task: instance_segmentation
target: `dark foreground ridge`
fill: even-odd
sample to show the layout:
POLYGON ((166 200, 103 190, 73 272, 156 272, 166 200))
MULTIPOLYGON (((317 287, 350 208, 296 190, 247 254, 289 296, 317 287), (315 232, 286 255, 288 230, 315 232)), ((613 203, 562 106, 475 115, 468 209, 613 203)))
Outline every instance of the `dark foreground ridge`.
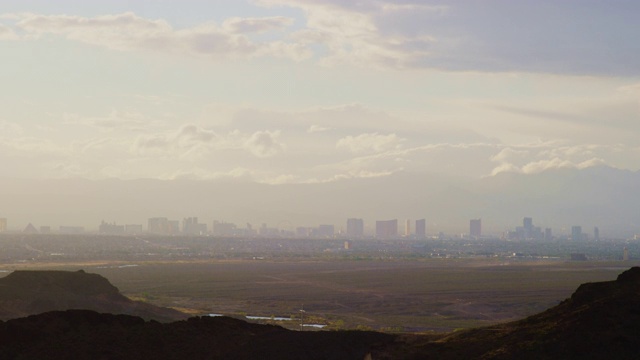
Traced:
POLYGON ((172 309, 164 308, 141 302, 133 301, 124 296, 105 278, 97 274, 90 274, 81 270, 76 272, 64 271, 15 271, 0 280, 0 320, 6 320, 55 310, 84 309, 105 313, 122 314, 138 316, 144 319, 151 319, 159 321, 173 321, 183 319, 188 316, 172 309))
POLYGON ((640 354, 640 268, 635 267, 620 275, 616 281, 583 284, 569 299, 544 312, 519 321, 442 335, 397 335, 358 331, 333 331, 307 332, 291 331, 277 326, 253 324, 226 317, 197 317, 171 323, 161 323, 127 315, 100 314, 92 311, 78 310, 50 312, 0 323, 0 359, 43 359, 69 358, 80 359, 306 359, 590 359, 638 359, 640 354))

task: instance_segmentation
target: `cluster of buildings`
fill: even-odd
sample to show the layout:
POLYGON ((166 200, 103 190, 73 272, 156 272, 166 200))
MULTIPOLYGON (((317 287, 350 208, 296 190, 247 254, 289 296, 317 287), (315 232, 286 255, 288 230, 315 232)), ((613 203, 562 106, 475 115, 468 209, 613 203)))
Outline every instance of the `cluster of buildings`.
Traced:
MULTIPOLYGON (((200 223, 198 217, 186 217, 182 221, 169 219, 165 217, 148 218, 146 232, 142 224, 130 224, 120 225, 114 222, 101 222, 98 228, 99 234, 124 234, 129 235, 144 234, 167 235, 171 236, 180 235, 189 235, 193 236, 208 235, 219 237, 274 237, 321 238, 325 239, 336 238, 354 239, 363 238, 393 239, 400 238, 423 239, 427 237, 426 219, 400 221, 396 219, 375 221, 375 227, 370 226, 366 231, 364 220, 360 218, 349 218, 346 222, 346 227, 338 230, 331 224, 323 224, 313 227, 299 227, 288 229, 269 227, 263 223, 258 229, 247 223, 245 227, 240 227, 232 223, 214 220, 211 228, 205 223, 200 223)), ((554 239, 551 228, 543 228, 535 226, 531 217, 524 217, 521 225, 503 234, 503 239, 518 241, 534 240, 549 241, 554 239)), ((469 220, 469 239, 479 239, 483 237, 482 228, 482 218, 469 220)), ((591 237, 582 231, 582 226, 572 226, 570 236, 565 236, 568 240, 587 240, 591 237)), ((56 233, 65 234, 80 234, 85 233, 85 228, 81 226, 60 226, 56 233)), ((39 229, 29 223, 22 233, 38 234, 37 233, 47 234, 52 232, 51 227, 41 225, 39 229)), ((0 218, 0 232, 7 231, 7 218, 0 218)), ((594 240, 600 240, 599 228, 594 226, 593 235, 594 240)))

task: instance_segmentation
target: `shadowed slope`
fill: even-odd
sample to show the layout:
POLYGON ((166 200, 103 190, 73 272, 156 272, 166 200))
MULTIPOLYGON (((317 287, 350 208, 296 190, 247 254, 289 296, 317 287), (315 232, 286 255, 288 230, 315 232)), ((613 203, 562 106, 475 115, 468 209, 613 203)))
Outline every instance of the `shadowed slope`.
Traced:
POLYGON ((55 310, 84 309, 117 314, 127 314, 160 321, 171 321, 187 318, 184 314, 172 309, 163 308, 140 302, 133 301, 124 296, 105 278, 97 274, 88 274, 81 270, 76 272, 60 271, 16 271, 0 279, 0 319, 6 320, 55 310))

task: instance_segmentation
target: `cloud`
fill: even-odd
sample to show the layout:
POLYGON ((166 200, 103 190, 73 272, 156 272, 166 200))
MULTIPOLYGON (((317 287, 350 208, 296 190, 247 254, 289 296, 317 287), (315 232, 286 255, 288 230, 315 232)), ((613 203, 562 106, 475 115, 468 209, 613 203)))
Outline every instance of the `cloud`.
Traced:
POLYGON ((635 46, 636 18, 632 14, 640 12, 640 3, 629 1, 613 6, 601 2, 547 1, 506 2, 502 1, 464 1, 450 2, 367 0, 363 1, 273 0, 261 0, 260 4, 267 6, 285 6, 302 9, 307 17, 307 28, 298 33, 299 40, 326 46, 327 54, 320 59, 323 64, 349 63, 368 66, 399 68, 439 69, 448 71, 525 72, 580 75, 633 76, 640 74, 640 64, 634 61, 640 54, 640 50, 635 46))
POLYGON ((152 155, 171 156, 187 160, 197 161, 207 157, 215 151, 228 150, 243 150, 257 157, 270 157, 276 155, 284 150, 286 146, 278 140, 280 133, 276 131, 257 131, 250 134, 242 133, 236 130, 223 134, 191 124, 180 127, 176 132, 139 135, 131 147, 131 152, 140 155, 148 156, 152 155))
POLYGON ((255 42, 244 33, 261 32, 285 27, 292 23, 290 19, 282 17, 256 18, 230 18, 221 28, 213 23, 205 24, 190 28, 175 30, 165 19, 152 20, 141 17, 131 12, 121 14, 96 16, 92 18, 66 15, 15 14, 15 27, 32 37, 48 34, 54 34, 66 37, 67 39, 123 51, 138 50, 149 50, 182 54, 184 53, 219 58, 245 58, 259 56, 287 57, 296 60, 307 58, 310 54, 306 48, 298 45, 281 41, 263 42, 255 42))
POLYGON ((279 132, 259 131, 251 135, 244 143, 245 148, 258 157, 271 157, 283 151, 286 145, 278 141, 279 132))
POLYGON ((12 29, 2 24, 0 24, 0 40, 14 40, 18 39, 18 37, 12 29))
POLYGON ((307 133, 314 133, 325 132, 330 130, 333 128, 328 127, 324 127, 317 125, 312 125, 308 128, 307 133))
POLYGON ((381 135, 377 133, 367 133, 356 136, 349 136, 339 139, 336 145, 337 149, 344 148, 354 153, 375 152, 380 152, 396 148, 399 148, 404 139, 400 138, 395 134, 381 135))
POLYGON ((222 27, 230 33, 238 33, 242 34, 251 33, 260 33, 275 30, 282 30, 292 25, 294 21, 290 18, 279 16, 274 17, 254 18, 243 18, 235 17, 227 19, 223 22, 222 27))
POLYGON ((93 127, 107 131, 119 130, 134 131, 148 131, 150 125, 156 124, 155 122, 150 120, 140 113, 136 112, 132 112, 113 110, 106 116, 102 117, 81 117, 80 115, 67 113, 63 116, 64 118, 63 123, 69 125, 80 125, 93 127))
POLYGON ((507 147, 503 148, 496 154, 490 157, 490 161, 499 163, 491 172, 492 176, 505 172, 519 173, 524 174, 533 174, 542 172, 553 169, 567 168, 578 169, 604 165, 611 166, 612 161, 604 158, 615 159, 615 153, 622 151, 626 148, 619 145, 578 145, 560 146, 549 143, 545 144, 541 144, 524 145, 519 147, 507 147))

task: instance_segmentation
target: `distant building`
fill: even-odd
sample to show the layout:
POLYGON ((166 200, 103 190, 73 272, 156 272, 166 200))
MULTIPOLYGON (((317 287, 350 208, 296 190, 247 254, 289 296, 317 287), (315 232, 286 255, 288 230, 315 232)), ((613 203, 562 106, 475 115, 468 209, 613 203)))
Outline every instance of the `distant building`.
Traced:
POLYGON ((39 231, 42 234, 50 234, 51 232, 51 227, 49 226, 40 226, 39 231))
POLYGON ((581 226, 572 226, 572 230, 571 235, 572 240, 574 240, 578 241, 583 240, 584 237, 583 236, 581 226))
POLYGON ((160 235, 171 235, 178 234, 180 230, 179 221, 175 220, 169 220, 165 217, 158 217, 154 218, 148 218, 148 225, 147 229, 149 233, 160 235))
POLYGON ((510 240, 540 240, 545 239, 545 235, 542 231, 540 227, 535 227, 533 224, 533 219, 530 217, 524 217, 523 220, 523 226, 516 228, 515 232, 509 232, 509 236, 508 236, 510 240))
POLYGON ((426 220, 424 219, 419 219, 421 220, 416 220, 415 225, 415 234, 416 238, 426 238, 426 220))
POLYGON ((481 223, 481 219, 473 219, 471 220, 470 221, 470 232, 469 230, 470 237, 475 238, 479 238, 482 236, 482 232, 481 227, 482 229, 481 223))
POLYGON ((629 259, 629 251, 627 247, 624 247, 623 252, 623 261, 628 261, 629 259))
POLYGON ((167 218, 163 217, 157 217, 155 218, 149 218, 148 221, 148 226, 147 228, 149 233, 156 234, 162 234, 164 235, 169 234, 169 221, 167 218))
POLYGON ((296 230, 296 237, 303 238, 309 237, 311 233, 311 228, 307 227, 297 227, 296 230))
POLYGON ((202 235, 206 234, 207 230, 207 225, 203 223, 199 223, 197 217, 183 218, 183 233, 190 235, 202 235))
POLYGON ((545 228, 544 239, 546 241, 551 241, 553 238, 552 233, 552 229, 550 228, 545 228))
POLYGON ((329 225, 325 224, 323 225, 319 225, 317 232, 317 237, 324 238, 333 238, 335 233, 334 225, 329 225))
POLYGON ((0 232, 4 232, 7 231, 7 219, 5 218, 0 218, 0 232))
POLYGON ((99 227, 99 233, 102 234, 124 234, 125 232, 125 226, 123 225, 117 225, 114 221, 113 223, 109 223, 102 221, 99 227))
POLYGON ((570 256, 571 260, 574 261, 587 261, 588 259, 585 253, 572 253, 570 256))
POLYGON ((81 234, 85 232, 85 228, 81 226, 60 226, 58 231, 62 234, 81 234))
POLYGON ((229 237, 237 235, 237 227, 235 224, 222 221, 213 221, 212 235, 222 237, 229 237))
POLYGON ((350 243, 349 241, 345 241, 344 244, 344 249, 346 250, 350 250, 350 243))
POLYGON ((594 239, 595 241, 599 241, 600 240, 599 229, 597 226, 595 227, 594 228, 594 239))
POLYGON ((398 224, 397 219, 393 219, 395 220, 376 221, 376 237, 381 238, 393 238, 398 236, 398 224))
POLYGON ((346 234, 348 237, 357 238, 362 237, 364 234, 364 228, 363 219, 353 218, 351 218, 347 220, 347 229, 346 234))
POLYGON ((124 228, 124 232, 127 234, 141 234, 143 231, 143 225, 141 224, 126 224, 124 228))
POLYGON ((404 236, 407 237, 409 237, 411 234, 411 223, 409 219, 408 218, 405 222, 404 232, 404 236))
POLYGON ((25 227, 25 228, 23 231, 24 234, 37 234, 39 233, 35 226, 30 223, 25 227))

